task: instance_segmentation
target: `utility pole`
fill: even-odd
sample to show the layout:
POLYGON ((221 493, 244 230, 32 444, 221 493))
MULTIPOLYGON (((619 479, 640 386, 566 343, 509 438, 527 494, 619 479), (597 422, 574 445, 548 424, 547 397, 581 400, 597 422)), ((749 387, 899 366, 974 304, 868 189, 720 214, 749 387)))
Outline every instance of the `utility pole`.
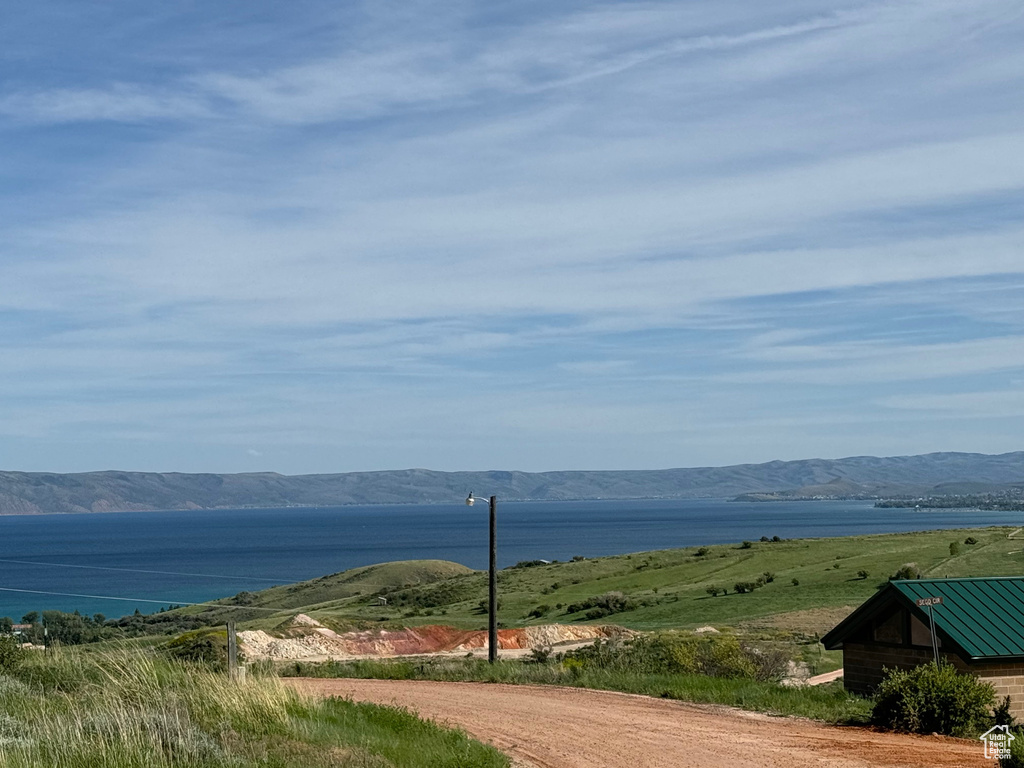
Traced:
MULTIPOLYGON (((496 532, 496 519, 497 497, 493 495, 489 497, 489 583, 488 606, 488 662, 493 664, 498 658, 497 603, 496 532)), ((476 499, 471 491, 466 500, 467 506, 473 506, 476 499)))
POLYGON ((488 607, 489 620, 488 637, 489 641, 488 652, 488 661, 493 664, 498 659, 497 606, 496 541, 496 496, 492 495, 489 500, 489 592, 488 607))

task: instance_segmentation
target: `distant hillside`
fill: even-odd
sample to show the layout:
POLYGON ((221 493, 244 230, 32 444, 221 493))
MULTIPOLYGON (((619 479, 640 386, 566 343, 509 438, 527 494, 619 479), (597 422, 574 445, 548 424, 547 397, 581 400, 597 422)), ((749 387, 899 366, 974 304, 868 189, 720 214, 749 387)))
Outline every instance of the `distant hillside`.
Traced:
POLYGON ((942 494, 942 488, 969 487, 978 492, 1024 482, 1024 451, 999 455, 940 453, 903 457, 855 457, 836 460, 817 459, 717 467, 639 471, 565 471, 530 473, 513 471, 441 472, 422 469, 292 476, 273 473, 221 474, 150 473, 110 471, 72 474, 0 472, 0 514, 27 514, 255 507, 319 506, 384 503, 451 503, 461 501, 470 489, 480 495, 498 494, 503 500, 548 500, 658 498, 725 498, 750 493, 766 494, 804 490, 856 490, 855 495, 942 494))

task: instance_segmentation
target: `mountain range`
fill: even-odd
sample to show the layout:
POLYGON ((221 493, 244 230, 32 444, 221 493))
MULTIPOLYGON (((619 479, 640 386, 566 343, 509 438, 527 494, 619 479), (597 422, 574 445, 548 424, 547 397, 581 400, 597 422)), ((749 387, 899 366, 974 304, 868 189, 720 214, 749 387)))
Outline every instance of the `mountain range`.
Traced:
POLYGON ((261 508, 388 503, 459 503, 472 490, 479 496, 497 495, 503 500, 635 499, 640 498, 723 498, 752 494, 749 498, 768 500, 816 497, 880 497, 994 492, 1024 482, 1024 451, 1004 454, 942 453, 885 458, 864 456, 839 459, 813 459, 713 467, 643 470, 522 472, 518 471, 446 472, 418 469, 287 476, 275 473, 207 474, 104 471, 68 474, 0 471, 0 514, 39 514, 219 508, 261 508))

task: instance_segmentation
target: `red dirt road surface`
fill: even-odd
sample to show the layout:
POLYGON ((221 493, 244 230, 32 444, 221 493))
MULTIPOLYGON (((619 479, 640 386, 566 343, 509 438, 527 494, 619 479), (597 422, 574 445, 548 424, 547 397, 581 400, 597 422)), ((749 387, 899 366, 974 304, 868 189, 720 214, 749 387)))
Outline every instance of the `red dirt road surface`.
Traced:
POLYGON ((806 766, 837 768, 994 768, 994 761, 984 759, 981 741, 884 733, 861 728, 829 726, 802 719, 773 717, 717 706, 697 705, 619 693, 570 688, 420 681, 389 681, 342 679, 292 679, 287 682, 310 693, 405 707, 439 723, 458 728, 512 756, 515 765, 524 768, 716 768, 802 768, 806 766))

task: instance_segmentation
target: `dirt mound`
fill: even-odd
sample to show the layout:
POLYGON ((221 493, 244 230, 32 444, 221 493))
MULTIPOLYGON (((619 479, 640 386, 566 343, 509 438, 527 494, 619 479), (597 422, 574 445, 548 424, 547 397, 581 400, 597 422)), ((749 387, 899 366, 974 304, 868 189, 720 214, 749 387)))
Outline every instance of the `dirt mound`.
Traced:
MULTIPOLYGON (((242 631, 237 635, 249 659, 287 660, 320 657, 346 658, 394 656, 465 652, 487 648, 488 632, 481 630, 461 630, 450 626, 430 625, 393 630, 381 629, 336 633, 309 617, 301 614, 293 619, 286 637, 276 637, 263 631, 242 631)), ((601 638, 622 637, 633 633, 615 626, 580 626, 544 625, 519 629, 503 629, 498 632, 499 648, 506 650, 527 650, 539 647, 591 641, 601 638)))

